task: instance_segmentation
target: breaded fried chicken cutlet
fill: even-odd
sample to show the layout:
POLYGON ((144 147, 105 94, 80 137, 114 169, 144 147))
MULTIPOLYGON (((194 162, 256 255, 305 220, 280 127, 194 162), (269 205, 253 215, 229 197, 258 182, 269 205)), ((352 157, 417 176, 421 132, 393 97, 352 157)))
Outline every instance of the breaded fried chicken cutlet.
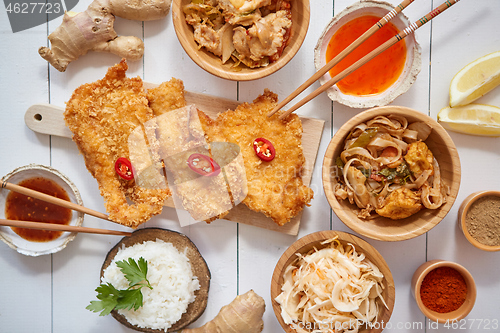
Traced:
POLYGON ((193 219, 209 222, 225 216, 232 207, 242 202, 252 210, 263 213, 280 226, 288 222, 302 210, 313 199, 313 191, 303 183, 301 174, 305 161, 302 148, 302 123, 297 115, 291 114, 283 120, 278 119, 279 113, 267 118, 267 114, 277 105, 277 95, 266 89, 263 94, 250 103, 240 104, 234 111, 228 110, 219 114, 214 120, 193 105, 187 105, 182 81, 174 78, 146 92, 141 78, 126 78, 127 63, 123 60, 110 68, 104 78, 93 83, 85 84, 76 89, 68 102, 64 115, 66 124, 73 134, 73 138, 84 158, 87 169, 97 181, 110 219, 121 224, 135 228, 161 212, 166 199, 173 194, 175 206, 188 211, 193 219), (274 159, 268 160, 258 156, 254 149, 254 141, 258 138, 268 139, 275 149, 274 159), (134 177, 123 177, 115 164, 122 158, 129 161, 134 177))
POLYGON ((210 142, 231 142, 239 145, 243 157, 248 185, 248 194, 242 202, 252 210, 263 213, 279 225, 284 225, 307 205, 313 197, 313 191, 302 183, 301 173, 305 160, 301 144, 302 134, 302 125, 298 116, 293 113, 282 121, 277 113, 270 118, 266 116, 277 104, 278 99, 277 95, 266 89, 264 93, 251 103, 244 103, 240 105, 233 111, 229 110, 220 114, 214 121, 207 116, 200 116, 204 129, 210 142), (255 153, 253 143, 258 138, 264 138, 270 141, 274 146, 276 155, 272 161, 263 161, 255 153))
MULTIPOLYGON (((73 138, 84 158, 87 169, 98 182, 100 192, 105 201, 105 207, 112 221, 134 228, 150 219, 154 215, 161 213, 165 199, 170 196, 170 191, 164 184, 148 188, 137 185, 134 179, 129 180, 121 178, 115 170, 115 162, 122 157, 130 160, 129 137, 136 129, 154 117, 153 111, 148 105, 148 101, 140 78, 127 78, 125 73, 128 68, 127 63, 123 60, 115 66, 109 68, 105 77, 93 83, 85 84, 76 89, 67 104, 64 116, 66 124, 73 134, 73 138), (127 198, 133 201, 132 206, 127 202, 127 198)), ((138 145, 135 150, 149 158, 148 147, 143 143, 138 145)))
POLYGON ((157 87, 148 89, 147 94, 147 98, 149 102, 149 105, 153 111, 155 116, 159 116, 167 112, 186 106, 186 103, 184 95, 184 85, 182 81, 173 77, 170 81, 164 82, 157 87))
POLYGON ((168 181, 173 194, 176 207, 181 207, 188 211, 193 218, 198 221, 203 220, 208 223, 217 219, 223 218, 233 206, 223 173, 212 177, 204 177, 196 174, 189 168, 186 162, 192 154, 202 154, 206 156, 210 156, 210 148, 205 138, 205 134, 198 118, 198 110, 192 106, 187 106, 184 97, 184 87, 181 80, 173 78, 169 81, 163 83, 157 87, 148 90, 147 94, 150 106, 156 117, 153 123, 155 127, 155 137, 148 136, 149 141, 158 143, 161 158, 164 162, 168 181))

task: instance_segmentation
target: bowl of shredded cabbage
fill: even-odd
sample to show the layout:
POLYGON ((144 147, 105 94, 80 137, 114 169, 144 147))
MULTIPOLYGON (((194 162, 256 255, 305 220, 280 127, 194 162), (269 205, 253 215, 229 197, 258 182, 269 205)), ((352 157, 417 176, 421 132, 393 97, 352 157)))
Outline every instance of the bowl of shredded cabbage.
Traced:
POLYGON ((461 178, 460 162, 457 150, 452 140, 446 131, 437 121, 420 111, 398 106, 385 106, 367 110, 353 117, 338 130, 330 142, 326 152, 323 164, 323 186, 330 205, 340 220, 354 231, 364 236, 383 241, 398 241, 413 238, 425 233, 440 223, 450 210, 458 194, 461 178))
POLYGON ((394 282, 390 269, 382 256, 372 245, 355 235, 338 231, 321 231, 304 236, 292 244, 283 254, 276 265, 271 282, 271 294, 273 309, 278 320, 286 333, 332 332, 381 332, 391 316, 395 301, 395 289, 394 282))

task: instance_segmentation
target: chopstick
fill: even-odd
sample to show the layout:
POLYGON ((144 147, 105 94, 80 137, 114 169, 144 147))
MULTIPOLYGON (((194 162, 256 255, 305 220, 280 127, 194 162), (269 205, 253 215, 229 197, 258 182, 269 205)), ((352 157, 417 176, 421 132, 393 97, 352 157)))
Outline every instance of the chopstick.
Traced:
POLYGON ((129 236, 133 234, 130 232, 125 232, 113 230, 101 229, 84 227, 78 226, 47 223, 42 222, 22 221, 14 220, 0 219, 0 225, 3 226, 17 227, 22 228, 37 229, 59 231, 63 231, 83 233, 103 234, 110 235, 116 235, 129 236))
POLYGON ((21 186, 3 181, 0 188, 5 188, 12 191, 44 201, 53 204, 66 208, 77 211, 100 218, 106 220, 110 221, 108 215, 101 213, 80 205, 55 197, 21 186))
POLYGON ((268 114, 268 118, 281 109, 293 99, 330 70, 355 49, 386 24, 400 13, 405 8, 416 0, 405 0, 388 13, 347 47, 313 75, 281 102, 268 114))
POLYGON ((448 0, 418 20, 374 50, 334 77, 289 109, 278 117, 283 119, 296 110, 347 76, 390 47, 414 32, 416 30, 453 5, 461 0, 448 0))

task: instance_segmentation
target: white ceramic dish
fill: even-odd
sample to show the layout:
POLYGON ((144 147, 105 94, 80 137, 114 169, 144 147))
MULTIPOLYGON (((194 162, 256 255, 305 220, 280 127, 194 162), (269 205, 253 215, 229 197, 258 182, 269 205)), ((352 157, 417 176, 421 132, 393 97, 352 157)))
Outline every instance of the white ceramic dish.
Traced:
MULTIPOLYGON (((378 106, 384 106, 390 103, 397 97, 406 92, 414 82, 421 68, 421 48, 416 39, 415 34, 411 34, 404 39, 407 49, 406 62, 402 73, 397 81, 389 88, 380 94, 363 96, 357 96, 345 94, 338 89, 336 85, 326 90, 329 98, 342 104, 356 108, 366 108, 378 106)), ((326 27, 319 39, 315 48, 314 55, 314 62, 317 71, 326 65, 326 53, 329 41, 338 29, 348 22, 356 18, 367 15, 373 15, 381 18, 394 8, 391 4, 384 2, 369 0, 371 1, 359 1, 348 7, 334 17, 326 27)), ((399 13, 395 18, 390 21, 400 31, 404 30, 411 23, 403 13, 399 13)), ((328 81, 331 77, 329 73, 325 73, 319 80, 322 85, 328 81)))
MULTIPOLYGON (((13 231, 10 227, 4 226, 0 226, 0 239, 13 249, 22 254, 29 256, 37 256, 55 253, 65 248, 67 244, 76 237, 76 233, 65 232, 58 238, 49 242, 31 242, 21 237, 13 231)), ((75 185, 64 175, 55 169, 47 166, 33 164, 21 167, 12 171, 2 178, 2 181, 6 181, 10 183, 17 184, 22 180, 34 177, 42 177, 50 179, 55 182, 66 191, 71 201, 76 204, 83 205, 79 192, 75 185)), ((0 192, 0 218, 5 219, 5 204, 7 196, 11 191, 3 189, 0 192)), ((78 226, 82 225, 84 214, 73 210, 70 225, 78 226)))

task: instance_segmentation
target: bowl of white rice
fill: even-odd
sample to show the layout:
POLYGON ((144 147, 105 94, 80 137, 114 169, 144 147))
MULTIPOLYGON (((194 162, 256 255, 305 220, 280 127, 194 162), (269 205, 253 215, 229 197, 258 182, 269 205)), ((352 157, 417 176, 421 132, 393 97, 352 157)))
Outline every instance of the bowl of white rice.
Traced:
POLYGON ((174 332, 187 326, 199 318, 206 308, 211 275, 206 263, 196 247, 188 237, 178 232, 157 228, 147 228, 137 230, 129 237, 125 237, 109 251, 101 270, 101 283, 111 283, 116 289, 128 289, 128 281, 115 262, 132 258, 137 261, 142 257, 148 262, 147 278, 154 289, 142 288, 143 300, 143 306, 137 310, 115 309, 111 313, 114 318, 127 327, 144 332, 174 332))

